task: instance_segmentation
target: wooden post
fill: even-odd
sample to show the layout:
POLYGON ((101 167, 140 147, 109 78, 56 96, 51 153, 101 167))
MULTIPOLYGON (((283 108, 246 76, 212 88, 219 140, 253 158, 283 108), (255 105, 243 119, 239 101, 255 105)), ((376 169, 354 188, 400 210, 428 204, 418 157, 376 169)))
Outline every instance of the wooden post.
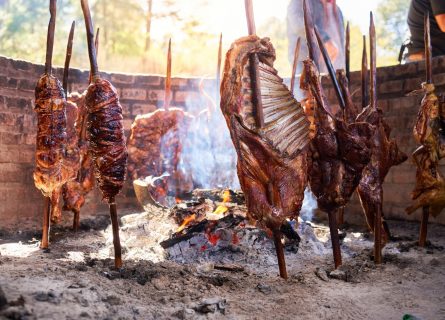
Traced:
POLYGON ((113 240, 115 255, 115 267, 118 269, 122 267, 121 247, 119 235, 119 227, 116 204, 114 197, 113 199, 110 199, 109 208, 110 206, 110 215, 112 224, 113 240))
POLYGON ((382 236, 381 232, 382 226, 382 209, 381 205, 379 205, 374 219, 374 238, 375 236, 374 243, 374 260, 375 264, 381 264, 382 262, 382 249, 381 240, 382 236))
POLYGON ((333 252, 335 269, 337 269, 342 263, 341 251, 340 246, 338 231, 337 221, 336 216, 337 215, 336 211, 330 211, 328 214, 331 239, 332 247, 333 252))
POLYGON ((296 71, 298 63, 299 56, 301 45, 301 37, 298 37, 294 51, 294 56, 293 63, 291 80, 290 89, 291 93, 294 94, 295 81, 296 71))
POLYGON ((286 265, 284 253, 284 250, 282 242, 282 235, 280 231, 278 230, 274 230, 273 233, 274 242, 278 261, 280 277, 284 279, 288 278, 287 270, 286 269, 286 265))
POLYGON ((366 41, 366 37, 367 36, 363 35, 363 50, 362 55, 361 76, 361 88, 362 104, 362 108, 365 108, 369 103, 369 93, 368 88, 369 84, 368 77, 368 65, 367 56, 366 41))
POLYGON ((171 98, 171 39, 169 39, 168 49, 167 58, 167 67, 165 83, 165 88, 164 107, 167 112, 168 111, 170 106, 171 98))
POLYGON ((44 206, 43 222, 42 239, 41 243, 40 248, 45 249, 49 248, 49 240, 50 226, 50 222, 51 202, 50 197, 45 197, 44 206))
POLYGON ((338 100, 341 108, 343 111, 345 108, 346 104, 337 79, 335 70, 333 66, 330 58, 324 45, 318 30, 316 26, 315 25, 314 30, 318 44, 325 62, 327 68, 338 100))
POLYGON ((350 75, 350 24, 348 20, 346 28, 345 43, 345 62, 346 76, 348 80, 348 84, 349 83, 351 82, 350 75))
POLYGON ((427 235, 427 231, 429 216, 429 206, 426 206, 422 208, 422 217, 421 222, 419 239, 419 243, 418 243, 420 247, 425 247, 426 243, 427 235))
POLYGON ((75 21, 73 21, 71 27, 68 39, 65 62, 64 68, 63 79, 63 88, 66 96, 68 94, 67 89, 68 84, 69 68, 71 58, 72 54, 73 41, 75 26, 75 21))

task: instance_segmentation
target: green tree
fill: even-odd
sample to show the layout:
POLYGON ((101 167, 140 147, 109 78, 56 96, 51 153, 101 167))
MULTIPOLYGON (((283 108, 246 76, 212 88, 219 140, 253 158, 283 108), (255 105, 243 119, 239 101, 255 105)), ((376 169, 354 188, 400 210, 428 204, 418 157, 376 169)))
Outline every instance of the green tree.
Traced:
POLYGON ((376 13, 376 26, 378 53, 378 65, 389 65, 398 64, 397 60, 400 48, 400 47, 407 37, 408 33, 407 17, 410 1, 404 0, 394 0, 390 1, 384 1, 380 2, 376 13))

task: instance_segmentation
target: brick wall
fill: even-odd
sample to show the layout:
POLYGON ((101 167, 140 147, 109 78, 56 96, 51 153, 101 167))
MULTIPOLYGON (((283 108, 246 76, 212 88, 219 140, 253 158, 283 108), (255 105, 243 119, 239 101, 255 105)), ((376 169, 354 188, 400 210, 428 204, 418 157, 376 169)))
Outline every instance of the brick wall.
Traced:
MULTIPOLYGON (((34 161, 36 118, 33 108, 34 104, 34 89, 36 81, 43 72, 43 66, 1 57, 0 58, 0 229, 8 228, 19 229, 40 228, 43 205, 42 195, 35 188, 32 176, 34 161)), ((382 68, 378 69, 378 83, 379 105, 383 108, 388 122, 393 128, 393 135, 398 141, 404 151, 409 154, 416 148, 412 135, 412 128, 418 109, 421 97, 405 97, 406 93, 419 88, 424 77, 425 69, 424 63, 411 63, 405 65, 382 68)), ((155 110, 158 106, 162 106, 164 78, 160 76, 128 75, 113 73, 103 73, 103 77, 109 79, 119 91, 124 112, 124 123, 127 134, 135 115, 155 110)), ((409 159, 405 164, 395 168, 389 173, 384 187, 385 193, 384 211, 388 217, 404 219, 419 219, 419 212, 408 218, 404 213, 404 209, 410 202, 409 194, 414 184, 415 168, 409 159)), ((172 82, 173 96, 173 105, 186 107, 186 99, 199 99, 198 88, 198 79, 174 78, 172 82)), ((88 196, 82 215, 86 215, 106 210, 106 206, 101 201, 100 193, 96 190, 88 196)), ((70 73, 69 91, 82 91, 86 88, 88 72, 74 69, 70 73)), ((436 83, 439 92, 445 92, 445 58, 435 58, 433 62, 436 83)), ((356 198, 346 208, 346 218, 352 221, 359 222, 362 217, 360 206, 356 198)), ((134 194, 131 187, 127 186, 117 200, 120 207, 135 206, 134 194)), ((352 80, 351 91, 356 91, 355 102, 360 103, 360 74, 354 71, 351 75, 352 80)), ((335 95, 328 81, 323 81, 331 99, 335 102, 335 95)), ((435 221, 445 224, 445 214, 441 214, 435 221)), ((60 80, 62 70, 58 68, 55 72, 60 80)))
MULTIPOLYGON (((32 176, 34 165, 34 157, 37 119, 34 110, 34 90, 36 82, 44 70, 43 66, 34 64, 24 61, 13 60, 0 56, 0 229, 21 229, 40 228, 43 208, 43 199, 41 193, 35 188, 32 176)), ((130 127, 136 115, 152 111, 163 104, 164 92, 164 78, 160 76, 134 75, 128 75, 113 73, 102 73, 103 77, 111 81, 118 91, 123 108, 125 130, 128 136, 130 127)), ((199 79, 172 78, 173 106, 185 106, 187 97, 197 97, 199 79)), ((83 216, 108 209, 101 199, 100 193, 96 188, 88 197, 82 212, 83 216)), ((88 72, 72 69, 69 76, 69 91, 77 91, 81 92, 86 88, 88 79, 88 72)), ((118 207, 122 208, 136 205, 132 188, 128 184, 117 199, 118 207)), ((55 75, 62 80, 62 69, 55 69, 55 75)), ((206 81, 209 86, 212 81, 206 81)), ((68 212, 65 216, 72 216, 68 212)))

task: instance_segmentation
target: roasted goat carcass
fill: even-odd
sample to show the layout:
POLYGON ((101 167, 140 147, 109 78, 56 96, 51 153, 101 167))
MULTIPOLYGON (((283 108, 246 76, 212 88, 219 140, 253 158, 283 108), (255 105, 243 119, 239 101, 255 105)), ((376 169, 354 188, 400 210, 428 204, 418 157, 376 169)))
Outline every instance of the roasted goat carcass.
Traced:
POLYGON ((75 126, 76 133, 79 152, 79 167, 77 172, 75 178, 67 182, 62 188, 63 202, 63 210, 73 212, 74 217, 73 227, 75 231, 79 228, 80 210, 84 204, 86 195, 93 189, 95 183, 93 166, 92 162, 91 155, 88 151, 88 143, 86 140, 86 130, 87 110, 85 104, 85 100, 86 90, 84 93, 80 94, 76 92, 69 95, 68 101, 77 105, 78 109, 78 114, 75 126))
MULTIPOLYGON (((188 165, 182 154, 191 122, 195 120, 193 116, 179 108, 170 107, 171 95, 171 39, 168 44, 167 59, 167 69, 165 81, 165 88, 164 107, 148 114, 137 116, 132 125, 130 138, 128 142, 129 158, 129 165, 128 169, 133 181, 135 192, 139 201, 148 201, 148 205, 167 206, 167 195, 174 195, 177 199, 181 194, 193 190, 193 182, 191 173, 187 173, 182 169, 188 165)), ((147 203, 141 203, 144 207, 147 203)))
POLYGON ((306 148, 309 143, 309 123, 300 104, 296 101, 273 67, 276 52, 268 38, 261 39, 254 35, 238 39, 227 52, 221 89, 221 109, 225 117, 238 158, 237 171, 241 187, 245 195, 249 216, 257 221, 259 225, 272 231, 275 237, 275 245, 279 246, 281 242, 276 241, 281 238, 280 231, 287 219, 294 219, 298 216, 302 203, 307 180, 306 161, 306 148), (250 60, 251 55, 258 55, 258 67, 261 105, 254 96, 250 60), (264 117, 264 126, 258 126, 257 115, 260 111, 264 117))
POLYGON ((444 106, 439 100, 435 92, 435 87, 433 83, 432 54, 429 13, 424 16, 424 32, 426 71, 426 80, 422 85, 422 90, 424 94, 421 105, 413 131, 414 137, 421 146, 414 151, 413 156, 414 161, 417 167, 416 176, 416 185, 412 194, 413 204, 405 209, 409 215, 422 206, 422 216, 419 240, 419 246, 425 246, 426 244, 428 219, 430 214, 434 216, 439 215, 445 206, 445 181, 443 176, 439 169, 439 160, 445 156, 445 111, 444 106))
MULTIPOLYGON (((302 89, 309 90, 316 101, 315 114, 316 133, 311 143, 308 161, 308 171, 309 185, 317 200, 318 207, 329 214, 331 234, 333 245, 335 264, 337 268, 341 263, 341 258, 338 243, 338 231, 336 225, 335 213, 339 208, 344 207, 357 187, 362 176, 362 171, 369 162, 371 157, 371 140, 374 129, 369 123, 345 120, 345 111, 340 111, 343 117, 337 117, 332 114, 326 100, 317 69, 311 60, 305 60, 301 83, 302 89)), ((350 107, 347 103, 346 108, 350 107)))
POLYGON ((440 129, 441 125, 440 120, 440 106, 438 98, 435 93, 435 89, 433 84, 424 83, 423 88, 426 94, 422 100, 416 123, 413 130, 414 137, 421 145, 413 154, 414 161, 417 167, 416 176, 416 185, 412 194, 413 204, 405 210, 409 215, 419 208, 429 206, 429 213, 435 216, 439 215, 445 206, 445 181, 443 176, 439 169, 439 161, 443 156, 442 150, 443 146, 441 139, 443 139, 440 129))
POLYGON ((129 174, 133 180, 140 179, 160 177, 164 174, 164 178, 156 180, 153 196, 158 203, 165 204, 165 197, 169 194, 181 194, 193 190, 193 182, 190 175, 186 174, 180 170, 179 165, 184 141, 191 123, 193 120, 193 116, 179 108, 169 108, 169 110, 161 109, 155 111, 147 114, 137 116, 131 127, 131 133, 128 142, 128 150, 129 154, 128 165, 128 170, 129 174))
POLYGON ((56 223, 60 221, 61 217, 61 208, 59 204, 62 192, 65 188, 66 184, 69 183, 77 177, 80 166, 80 156, 78 142, 78 138, 75 125, 78 118, 78 108, 76 104, 70 101, 66 102, 66 139, 65 148, 62 161, 62 170, 64 174, 66 183, 62 186, 54 190, 51 197, 51 221, 56 223))
MULTIPOLYGON (((357 190, 366 218, 368 226, 371 230, 376 232, 376 249, 375 261, 380 264, 381 256, 381 244, 385 244, 390 235, 389 230, 386 223, 383 219, 383 182, 391 167, 402 163, 407 160, 407 155, 399 149, 396 141, 390 138, 391 129, 384 119, 383 112, 377 105, 376 82, 377 71, 376 70, 376 42, 375 29, 372 15, 371 14, 370 35, 371 67, 370 96, 371 97, 369 105, 365 106, 360 114, 351 114, 352 117, 357 116, 357 121, 366 122, 374 126, 376 129, 372 138, 371 160, 365 168, 357 190), (376 230, 377 226, 375 224, 376 220, 381 221, 381 226, 379 226, 380 230, 376 230), (381 240, 377 239, 381 234, 381 240)), ((362 94, 368 89, 364 87, 367 82, 366 47, 364 42, 362 74, 362 94)), ((362 104, 366 104, 366 93, 362 98, 362 104)))

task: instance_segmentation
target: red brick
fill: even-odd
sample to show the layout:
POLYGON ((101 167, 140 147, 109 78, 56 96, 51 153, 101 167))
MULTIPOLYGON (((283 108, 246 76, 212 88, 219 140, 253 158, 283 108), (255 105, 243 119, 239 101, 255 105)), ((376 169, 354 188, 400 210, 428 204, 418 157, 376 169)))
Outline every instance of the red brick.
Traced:
POLYGON ((123 88, 120 94, 120 99, 125 100, 146 100, 147 96, 147 93, 145 89, 141 89, 123 88))
POLYGON ((180 103, 190 102, 192 103, 199 100, 200 96, 197 92, 193 91, 175 91, 174 94, 174 102, 177 103, 182 104, 180 103))
POLYGON ((391 93, 397 93, 402 91, 403 85, 403 81, 401 80, 394 80, 392 81, 388 81, 380 84, 379 86, 379 90, 378 92, 382 94, 391 93))
POLYGON ((164 90, 149 90, 148 93, 148 101, 153 103, 160 102, 164 100, 165 92, 164 90))
POLYGON ((133 104, 132 109, 132 113, 131 111, 132 116, 138 116, 136 115, 146 114, 154 111, 157 109, 156 105, 152 104, 133 104))
POLYGON ((172 78, 171 81, 172 88, 177 89, 183 89, 188 87, 188 81, 190 81, 186 78, 172 78))

